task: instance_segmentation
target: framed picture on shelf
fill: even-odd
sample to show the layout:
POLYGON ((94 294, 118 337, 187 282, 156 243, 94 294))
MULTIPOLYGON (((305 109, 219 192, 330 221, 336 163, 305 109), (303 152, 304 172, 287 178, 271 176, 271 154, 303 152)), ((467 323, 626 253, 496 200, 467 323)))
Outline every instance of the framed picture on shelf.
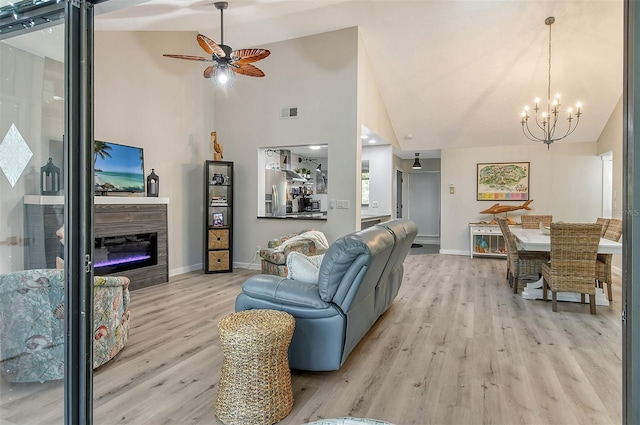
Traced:
POLYGON ((524 201, 529 200, 529 182, 530 162, 511 162, 507 163, 477 163, 477 200, 480 201, 486 200, 491 201, 501 200, 506 201, 524 201))
POLYGON ((214 212, 216 213, 212 213, 213 225, 215 227, 223 227, 224 225, 224 216, 222 212, 214 212))

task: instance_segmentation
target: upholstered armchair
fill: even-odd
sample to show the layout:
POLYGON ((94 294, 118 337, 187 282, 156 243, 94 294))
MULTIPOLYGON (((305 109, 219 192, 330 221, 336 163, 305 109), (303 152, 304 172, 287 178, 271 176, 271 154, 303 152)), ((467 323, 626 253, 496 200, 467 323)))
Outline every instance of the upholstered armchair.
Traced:
POLYGON ((323 233, 318 231, 310 230, 288 235, 269 241, 268 248, 261 249, 259 254, 261 258, 261 270, 262 274, 269 274, 283 277, 287 277, 288 273, 286 262, 287 257, 290 252, 298 252, 307 256, 312 256, 324 253, 328 248, 328 243, 323 233))
MULTIPOLYGON (((0 350, 1 372, 4 379, 10 382, 41 382, 63 378, 64 366, 64 327, 65 307, 64 300, 65 292, 64 271, 55 269, 41 269, 15 272, 0 275, 0 350)), ((96 368, 110 360, 125 346, 129 332, 129 279, 125 277, 109 277, 95 276, 94 281, 94 306, 93 367, 96 368)))

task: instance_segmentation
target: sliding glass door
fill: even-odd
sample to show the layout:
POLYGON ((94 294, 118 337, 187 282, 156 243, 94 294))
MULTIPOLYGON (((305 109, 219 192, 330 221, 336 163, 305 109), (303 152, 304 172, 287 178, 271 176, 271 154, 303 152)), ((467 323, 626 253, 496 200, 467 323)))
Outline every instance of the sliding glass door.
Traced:
POLYGON ((0 0, 0 375, 0 422, 20 424, 43 423, 91 423, 91 350, 92 244, 88 242, 92 233, 92 188, 90 167, 92 131, 91 89, 92 4, 83 1, 31 0, 14 2, 0 0))
POLYGON ((35 19, 24 22, 20 19, 32 2, 11 3, 0 0, 2 22, 0 48, 0 344, 1 375, 0 384, 0 422, 17 423, 62 423, 64 418, 64 300, 65 296, 64 270, 55 268, 61 266, 64 195, 64 93, 64 19, 36 28, 35 19), (34 29, 29 31, 32 21, 34 29))

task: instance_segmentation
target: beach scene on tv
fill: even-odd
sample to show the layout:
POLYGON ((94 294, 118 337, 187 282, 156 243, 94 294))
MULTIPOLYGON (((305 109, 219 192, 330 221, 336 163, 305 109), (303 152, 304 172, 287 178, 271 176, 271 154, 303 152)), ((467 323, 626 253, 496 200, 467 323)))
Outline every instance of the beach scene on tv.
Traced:
POLYGON ((94 186, 96 192, 130 192, 137 193, 144 192, 144 168, 143 149, 136 147, 117 144, 109 142, 94 141, 94 186))

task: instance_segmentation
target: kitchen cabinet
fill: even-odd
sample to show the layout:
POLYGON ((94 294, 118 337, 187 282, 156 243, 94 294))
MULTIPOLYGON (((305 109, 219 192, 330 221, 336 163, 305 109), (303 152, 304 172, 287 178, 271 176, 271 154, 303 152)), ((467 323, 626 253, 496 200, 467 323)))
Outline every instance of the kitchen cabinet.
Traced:
POLYGON ((204 269, 204 273, 232 272, 233 250, 233 188, 234 178, 233 174, 234 164, 228 161, 205 161, 205 175, 204 188, 205 216, 204 269))

